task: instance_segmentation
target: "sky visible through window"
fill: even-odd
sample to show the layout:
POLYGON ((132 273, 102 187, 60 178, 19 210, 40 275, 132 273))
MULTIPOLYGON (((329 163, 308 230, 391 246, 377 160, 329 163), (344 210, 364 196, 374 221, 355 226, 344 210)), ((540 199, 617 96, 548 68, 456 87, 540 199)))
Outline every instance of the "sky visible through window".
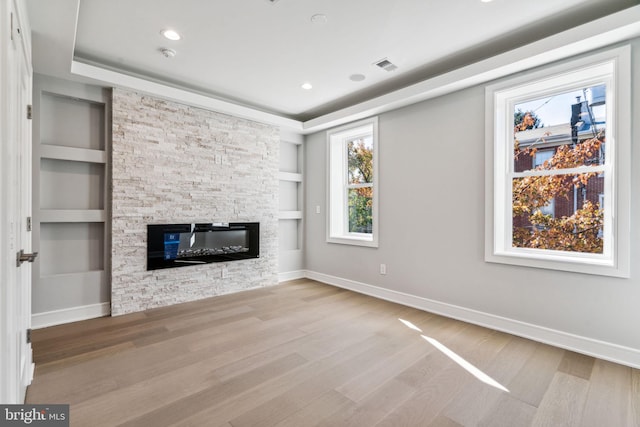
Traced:
MULTIPOLYGON (((515 105, 514 111, 520 110, 524 112, 533 112, 540 120, 545 127, 550 126, 565 124, 569 123, 571 118, 571 105, 578 102, 577 97, 580 97, 579 101, 585 101, 585 93, 589 96, 590 92, 596 88, 603 89, 603 86, 597 86, 595 87, 576 90, 553 95, 524 102, 515 105)), ((599 115, 594 110, 596 117, 599 115)))

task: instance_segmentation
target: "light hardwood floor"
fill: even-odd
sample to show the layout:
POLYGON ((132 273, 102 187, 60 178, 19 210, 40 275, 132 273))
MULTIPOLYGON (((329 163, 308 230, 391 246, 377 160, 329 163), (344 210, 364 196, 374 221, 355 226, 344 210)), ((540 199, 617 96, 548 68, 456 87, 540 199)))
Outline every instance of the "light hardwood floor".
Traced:
POLYGON ((33 344, 37 372, 27 395, 27 403, 70 403, 72 426, 257 426, 326 427, 349 426, 588 426, 607 427, 640 426, 640 371, 458 321, 307 280, 299 280, 275 286, 112 318, 102 318, 33 331, 33 344), (477 367, 476 377, 462 366, 477 367))

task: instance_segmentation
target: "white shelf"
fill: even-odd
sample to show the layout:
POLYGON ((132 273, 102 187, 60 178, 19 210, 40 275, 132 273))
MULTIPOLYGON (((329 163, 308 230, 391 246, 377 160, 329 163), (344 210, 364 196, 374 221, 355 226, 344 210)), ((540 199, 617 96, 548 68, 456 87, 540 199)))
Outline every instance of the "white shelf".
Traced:
POLYGON ((104 150, 99 150, 79 148, 56 145, 52 145, 42 144, 40 148, 40 157, 43 158, 62 160, 77 161, 106 164, 107 160, 107 154, 104 150))
POLYGON ((42 209, 40 212, 40 222, 50 223, 59 222, 106 222, 106 214, 105 210, 70 210, 48 209, 42 209))
POLYGON ((282 172, 281 170, 279 173, 279 180, 282 181, 297 182, 301 183, 302 182, 303 178, 302 174, 298 173, 282 172))
POLYGON ((302 219, 303 215, 302 216, 302 211, 280 211, 279 214, 278 219, 302 219))
POLYGON ((281 135, 279 171, 278 177, 279 181, 279 199, 278 228, 279 252, 278 261, 280 274, 286 273, 287 277, 294 271, 301 271, 304 264, 302 251, 303 243, 303 208, 304 204, 303 185, 304 160, 303 155, 303 145, 304 137, 300 135, 281 135))

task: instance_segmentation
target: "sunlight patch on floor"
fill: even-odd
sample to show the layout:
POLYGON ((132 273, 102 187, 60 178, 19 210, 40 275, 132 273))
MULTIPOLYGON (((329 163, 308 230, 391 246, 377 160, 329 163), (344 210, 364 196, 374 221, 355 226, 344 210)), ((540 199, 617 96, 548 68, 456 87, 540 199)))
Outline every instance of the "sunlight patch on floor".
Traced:
POLYGON ((489 376, 457 354, 435 339, 424 335, 420 336, 447 356, 482 382, 508 393, 510 391, 489 376))
MULTIPOLYGON (((489 385, 508 393, 508 389, 500 384, 475 366, 435 339, 424 335, 420 336, 452 360, 479 380, 489 385)), ((399 318, 398 320, 406 326, 411 329, 422 333, 422 330, 412 323, 406 320, 399 318)))
POLYGON ((404 324, 406 326, 411 329, 415 330, 419 332, 421 332, 423 331, 412 323, 403 319, 399 318, 398 320, 404 324))

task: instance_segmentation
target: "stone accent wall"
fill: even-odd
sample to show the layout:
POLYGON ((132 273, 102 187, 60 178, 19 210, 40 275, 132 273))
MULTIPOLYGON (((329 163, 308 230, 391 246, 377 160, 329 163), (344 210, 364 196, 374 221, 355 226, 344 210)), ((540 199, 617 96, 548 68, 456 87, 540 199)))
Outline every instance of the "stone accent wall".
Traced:
POLYGON ((279 132, 276 127, 188 106, 122 89, 113 89, 112 151, 112 262, 111 271, 112 315, 119 315, 277 283, 278 178, 279 132), (260 242, 260 258, 255 259, 150 271, 146 271, 147 224, 205 222, 234 222, 259 220, 261 229, 260 242), (228 276, 222 279, 222 268, 227 268, 228 276))

